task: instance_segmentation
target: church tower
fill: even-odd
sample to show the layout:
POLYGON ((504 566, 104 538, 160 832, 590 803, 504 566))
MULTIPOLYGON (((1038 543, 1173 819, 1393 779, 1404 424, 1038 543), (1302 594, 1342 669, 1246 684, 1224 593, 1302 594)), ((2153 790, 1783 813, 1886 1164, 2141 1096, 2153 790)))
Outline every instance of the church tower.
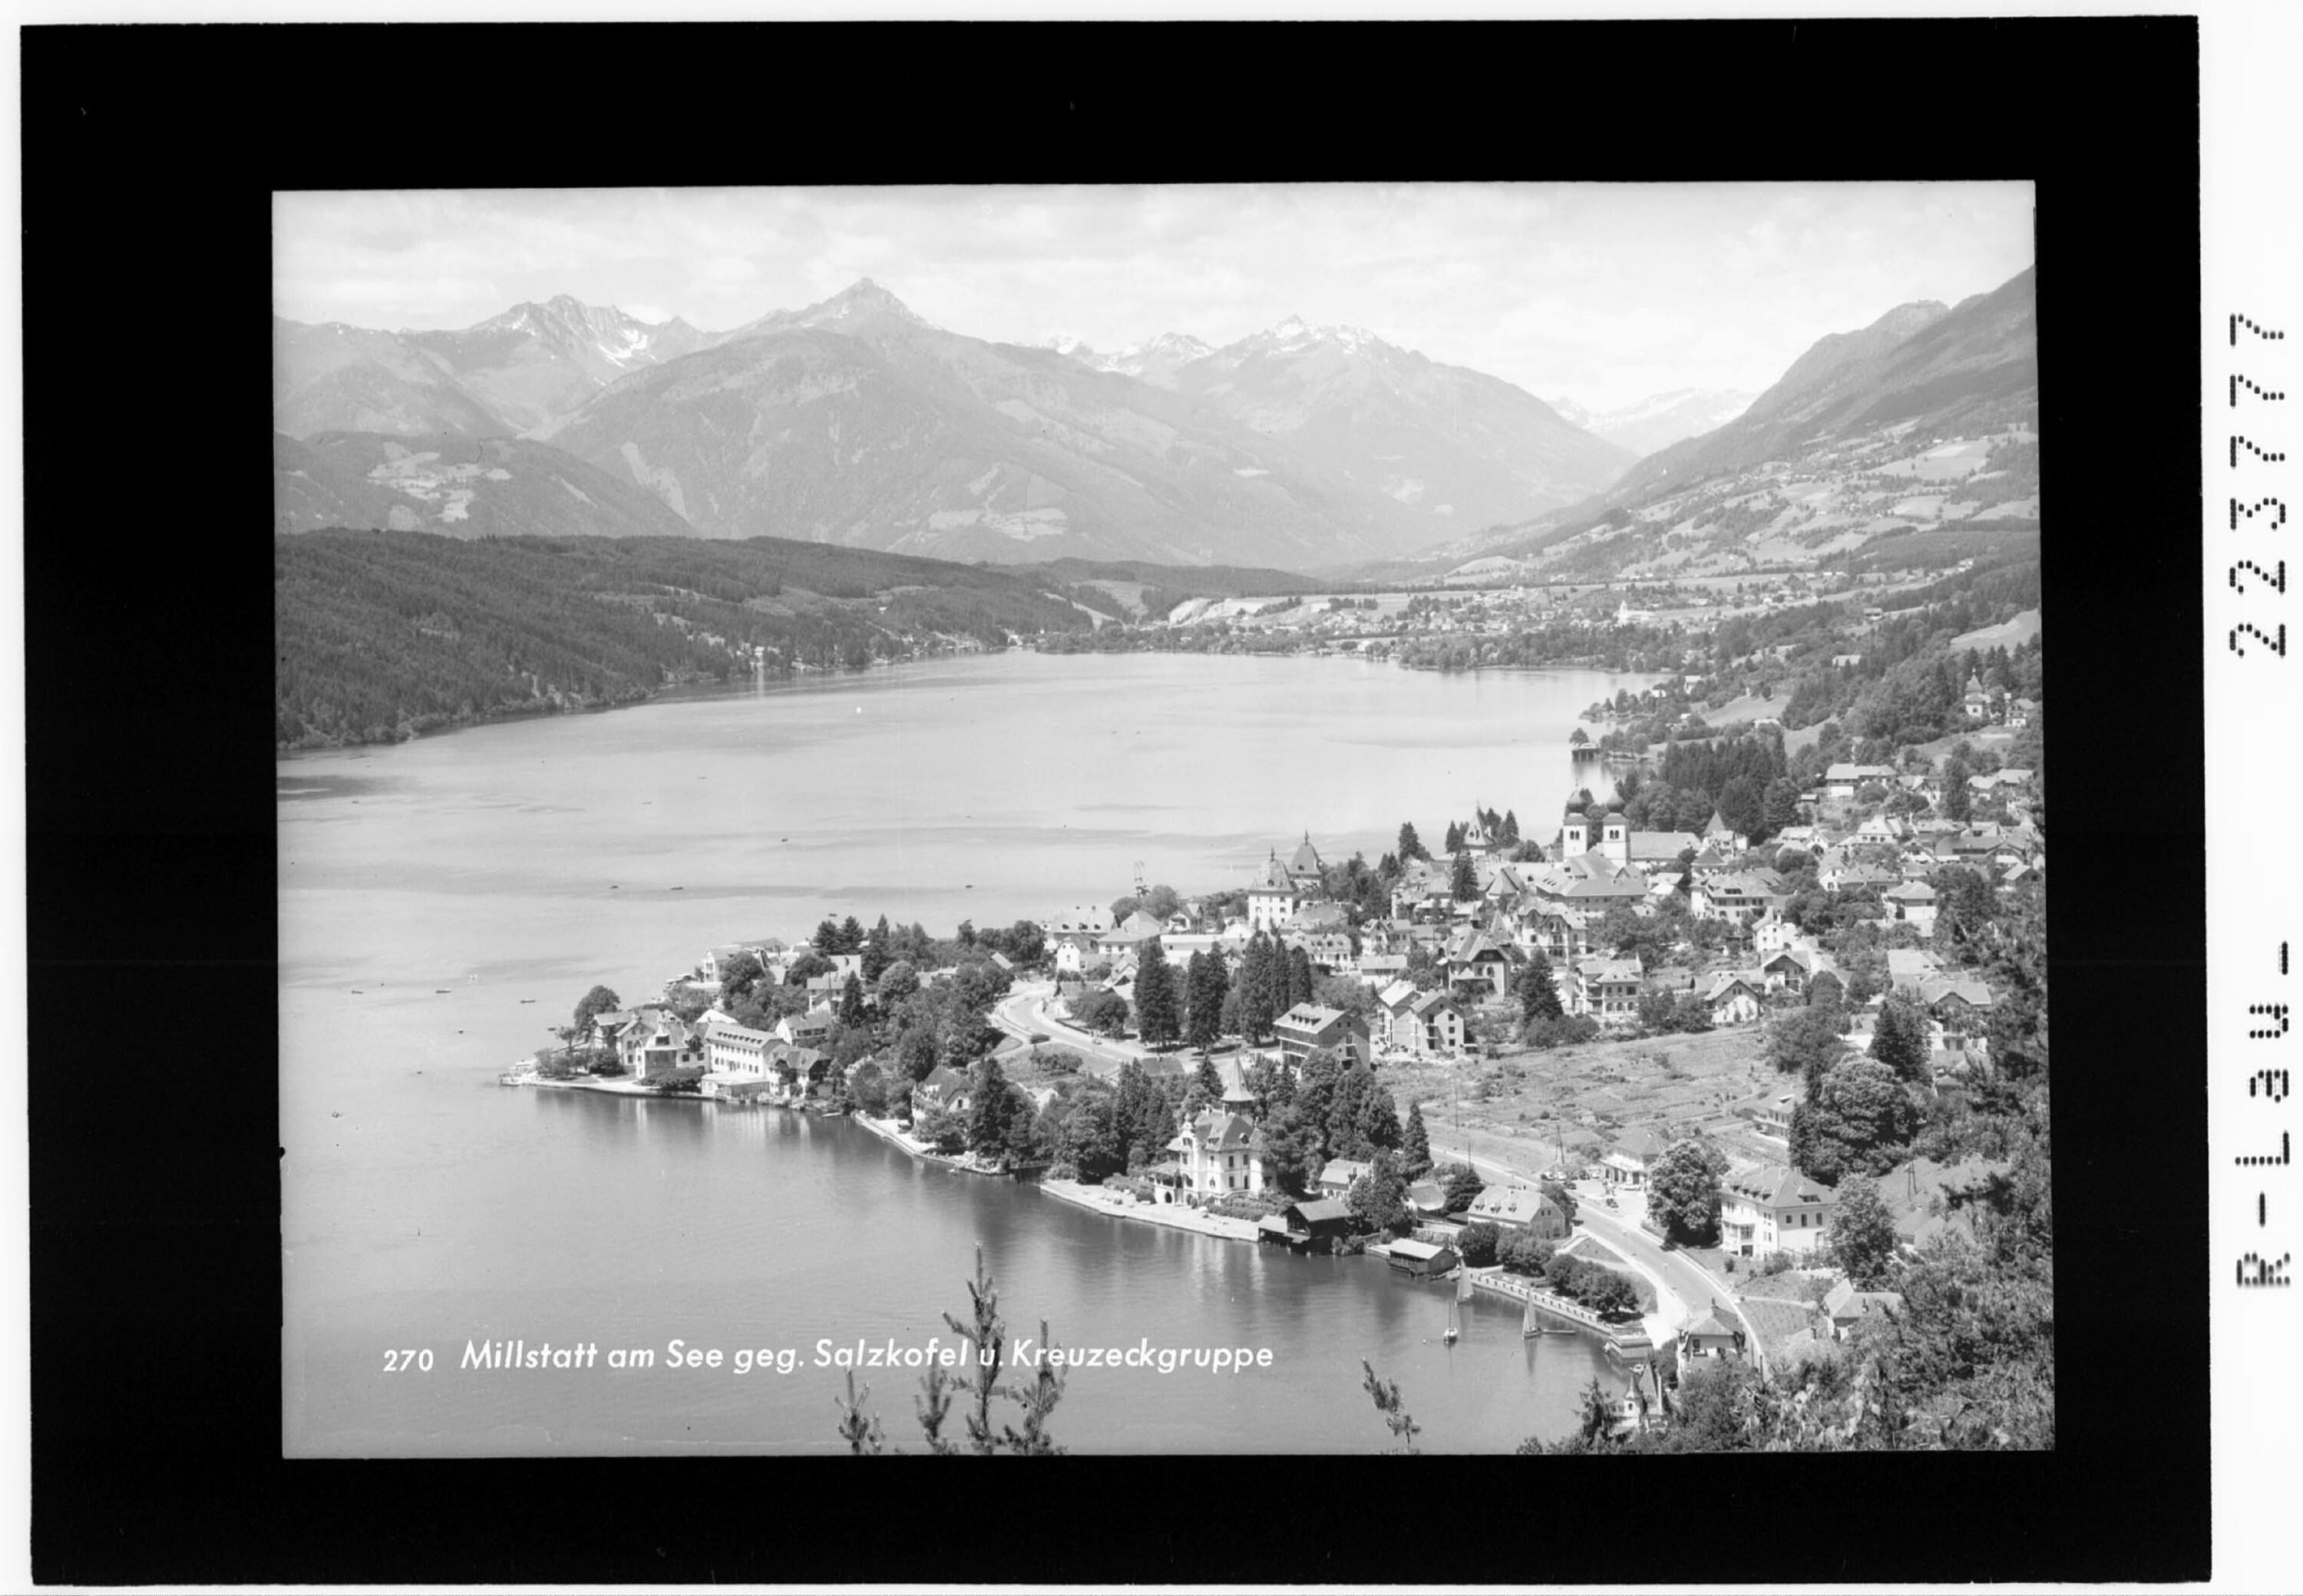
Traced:
POLYGON ((1580 857, 1594 845, 1587 818, 1582 812, 1569 811, 1565 815, 1563 826, 1563 859, 1573 859, 1580 857))
POLYGON ((1628 823, 1620 810, 1611 810, 1602 821, 1602 832, 1599 845, 1605 857, 1620 869, 1628 866, 1628 823))

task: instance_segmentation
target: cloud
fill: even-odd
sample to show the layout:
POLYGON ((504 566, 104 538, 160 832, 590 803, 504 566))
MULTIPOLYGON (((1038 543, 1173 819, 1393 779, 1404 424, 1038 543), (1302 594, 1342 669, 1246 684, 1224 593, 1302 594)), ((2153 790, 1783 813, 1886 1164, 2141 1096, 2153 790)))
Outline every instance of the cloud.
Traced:
POLYGON ((274 198, 274 298, 283 316, 376 325, 468 326, 519 301, 567 292, 591 302, 646 307, 720 329, 818 300, 869 274, 936 324, 994 340, 1033 342, 1060 328, 1107 350, 1177 330, 1221 344, 1292 315, 1365 326, 1433 359, 1484 369, 1540 393, 1613 407, 1670 387, 1763 387, 1819 335, 1862 325, 1909 299, 1955 300, 1995 286, 2031 260, 2029 184, 1558 185, 1432 183, 730 190, 491 190, 282 195, 274 198))

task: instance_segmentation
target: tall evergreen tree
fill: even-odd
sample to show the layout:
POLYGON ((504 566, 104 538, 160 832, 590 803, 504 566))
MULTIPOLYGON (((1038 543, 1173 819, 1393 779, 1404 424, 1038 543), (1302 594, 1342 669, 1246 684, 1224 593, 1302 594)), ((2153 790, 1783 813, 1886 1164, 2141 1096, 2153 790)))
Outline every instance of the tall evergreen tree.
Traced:
POLYGON ((1523 1018, 1530 1024, 1563 1018, 1563 1006, 1557 992, 1550 960, 1542 949, 1539 948, 1532 950, 1528 965, 1520 976, 1520 993, 1523 1018))
POLYGON ((1452 882, 1452 895, 1456 902, 1466 902, 1476 899, 1480 896, 1475 869, 1468 853, 1460 850, 1455 853, 1452 882))
POLYGON ((1311 1133, 1311 1144, 1308 1150, 1313 1176, 1328 1158, 1341 1155, 1329 1137, 1329 1127, 1343 1072, 1337 1055, 1329 1049, 1312 1049, 1296 1073, 1292 1106, 1311 1133))
POLYGON ((1189 1001, 1189 1040, 1192 1045, 1203 1051, 1213 1047, 1223 1034, 1222 1018, 1228 992, 1228 978, 1222 954, 1212 950, 1194 957, 1200 967, 1189 1001))
POLYGON ((893 961, 893 934, 887 917, 883 913, 862 950, 861 976, 867 984, 876 985, 880 976, 893 961))
POLYGON ((845 916, 840 928, 841 948, 838 950, 845 955, 860 952, 865 939, 864 929, 856 917, 852 914, 845 916))
POLYGON ((1403 1174, 1410 1180, 1419 1179, 1431 1169, 1433 1164, 1427 1129, 1419 1102, 1411 1103, 1405 1131, 1401 1152, 1403 1174))
POLYGON ((1461 823, 1450 821, 1446 832, 1443 845, 1443 850, 1451 853, 1458 852, 1464 845, 1464 828, 1461 823))
POLYGON ((1180 1034, 1181 1023, 1172 972, 1157 935, 1139 944, 1135 1000, 1139 1034, 1147 1044, 1162 1046, 1175 1042, 1180 1034))
POLYGON ((1362 1066, 1342 1068, 1338 1060, 1338 1072, 1329 1098, 1325 1121, 1325 1144, 1329 1157, 1365 1159, 1371 1149, 1362 1126, 1362 1110, 1369 1093, 1374 1084, 1372 1072, 1362 1066))
POLYGON ((1499 838, 1500 841, 1506 846, 1515 845, 1521 840, 1519 825, 1514 811, 1507 809, 1503 816, 1499 838))
POLYGON ((1750 777, 1739 775, 1727 781, 1720 789, 1717 806, 1719 815, 1728 826, 1750 839, 1764 834, 1765 826, 1760 789, 1750 777))
POLYGON ((1116 1081, 1114 1119, 1116 1130, 1126 1144, 1128 1165, 1131 1169, 1156 1161, 1175 1134, 1174 1118, 1165 1094, 1135 1060, 1124 1063, 1116 1081))
MULTIPOLYGON (((1798 784, 1787 777, 1778 776, 1769 780, 1763 790, 1762 800, 1763 834, 1772 836, 1798 823, 1798 784)), ((1753 834, 1754 842, 1760 840, 1760 834, 1753 834)))
POLYGON ((995 1155, 1005 1150, 1008 1136, 1009 1121, 1018 1105, 996 1060, 989 1056, 980 1059, 970 1071, 969 1101, 966 1118, 966 1137, 970 1151, 995 1155))
POLYGON ((1299 944, 1288 949, 1286 966, 1286 1008, 1312 1002, 1314 997, 1315 983, 1307 950, 1299 944))
POLYGON ((1969 782, 1972 773, 1965 762, 1954 755, 1945 758, 1940 779, 1942 794, 1939 810, 1944 818, 1963 823, 1971 816, 1971 800, 1969 782))
POLYGON ((862 985, 857 975, 851 971, 843 983, 838 1014, 841 1025, 849 1026, 861 1026, 865 1018, 862 985))
POLYGON ((1243 1017, 1247 1025, 1250 1042, 1259 1042, 1269 1035, 1281 1006, 1278 1001, 1285 983, 1284 968, 1279 966, 1278 949, 1261 930, 1249 940, 1244 972, 1244 998, 1243 1017))
POLYGON ((1431 857, 1421 842, 1413 822, 1403 822, 1400 827, 1395 852, 1402 867, 1412 859, 1421 858, 1428 860, 1431 857))

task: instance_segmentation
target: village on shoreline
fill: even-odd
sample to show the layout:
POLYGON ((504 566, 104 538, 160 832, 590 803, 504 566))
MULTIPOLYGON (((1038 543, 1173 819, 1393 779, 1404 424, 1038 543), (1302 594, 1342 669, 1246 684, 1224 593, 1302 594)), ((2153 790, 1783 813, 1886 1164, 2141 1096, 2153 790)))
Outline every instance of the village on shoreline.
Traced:
MULTIPOLYGON (((1889 1281, 1928 1237, 1973 1228, 1964 1205, 2011 1161, 1960 1153, 1927 1131, 2022 1064, 2045 999, 2023 970, 2043 925, 2044 839, 2028 771, 1970 772, 1970 747, 1885 764, 1834 760, 1801 783, 1776 730, 1669 748, 1660 772, 1625 771, 1607 800, 1573 794, 1548 840, 1476 804, 1432 855, 1408 823, 1380 863, 1327 861, 1308 834, 1235 891, 1185 898, 1162 884, 986 932, 825 922, 801 942, 767 936, 718 944, 638 1006, 595 986, 553 1047, 505 1073, 504 1081, 846 1116, 911 1155, 968 1172, 1033 1179, 1047 1196, 1120 1218, 1302 1251, 1370 1252, 1410 1278, 1449 1277, 1529 1306, 1527 1324, 1597 1333, 1631 1368, 1606 1429, 1617 1436, 1662 1423, 1687 1359, 1725 1360, 1757 1372, 1844 1362, 1855 1327, 1901 1305, 1889 1281), (1670 829, 1706 789, 1718 795, 1699 828, 1670 829)), ((1967 704, 1976 719, 2013 708, 1978 692, 1967 704)))

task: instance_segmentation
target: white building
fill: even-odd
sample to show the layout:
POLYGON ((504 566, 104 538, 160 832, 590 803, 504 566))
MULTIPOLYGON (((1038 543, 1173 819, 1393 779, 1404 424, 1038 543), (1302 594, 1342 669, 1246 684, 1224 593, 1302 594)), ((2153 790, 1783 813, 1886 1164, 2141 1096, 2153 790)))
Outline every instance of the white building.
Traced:
POLYGON ((1255 1194, 1263 1191, 1262 1145, 1252 1122, 1245 1115, 1225 1109, 1207 1111, 1187 1124, 1167 1146, 1176 1156, 1174 1162, 1175 1187, 1185 1195, 1205 1196, 1230 1194, 1255 1194))
POLYGON ((1247 891, 1248 921, 1252 930, 1274 933, 1292 924, 1302 901, 1297 886, 1286 867, 1278 861, 1275 851, 1247 891))
POLYGON ((1785 1165, 1768 1165, 1744 1174, 1730 1176, 1721 1182, 1722 1249, 1742 1257, 1761 1256, 1776 1251, 1802 1253, 1813 1250, 1824 1238, 1835 1197, 1832 1191, 1785 1165))

